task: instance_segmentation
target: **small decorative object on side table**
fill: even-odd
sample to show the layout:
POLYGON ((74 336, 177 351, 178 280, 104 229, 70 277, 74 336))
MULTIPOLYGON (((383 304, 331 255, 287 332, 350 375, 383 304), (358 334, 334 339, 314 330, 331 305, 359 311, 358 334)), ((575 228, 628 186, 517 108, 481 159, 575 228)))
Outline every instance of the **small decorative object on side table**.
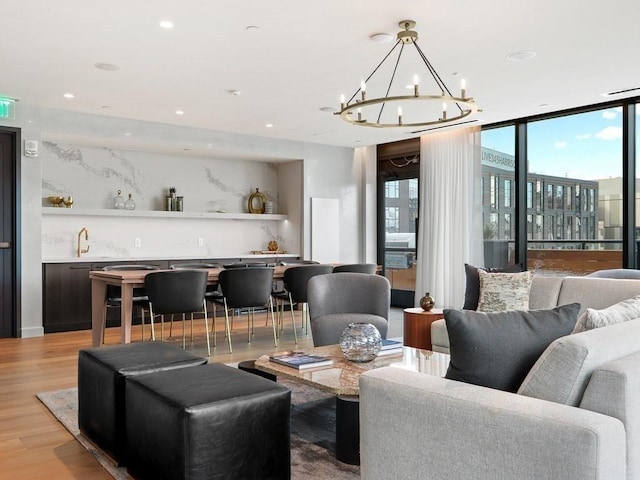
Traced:
POLYGON ((427 350, 432 350, 431 335, 431 324, 436 320, 444 318, 443 310, 434 308, 429 311, 425 311, 420 307, 415 308, 408 308, 404 309, 404 326, 403 330, 404 334, 404 345, 427 350))
POLYGON ((429 311, 434 307, 435 303, 434 299, 431 297, 429 292, 426 292, 424 296, 420 299, 420 307, 425 311, 429 311))
POLYGON ((368 362, 375 359, 381 349, 381 335, 375 326, 370 323, 350 323, 343 332, 340 338, 340 347, 345 356, 352 362, 368 362))

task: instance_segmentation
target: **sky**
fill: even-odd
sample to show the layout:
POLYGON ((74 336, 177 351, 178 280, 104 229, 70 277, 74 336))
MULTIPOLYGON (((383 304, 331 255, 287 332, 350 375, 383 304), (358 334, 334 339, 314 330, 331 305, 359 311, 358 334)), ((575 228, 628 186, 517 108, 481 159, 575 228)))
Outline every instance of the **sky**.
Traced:
MULTIPOLYGON (((622 176, 622 108, 611 108, 603 110, 530 123, 528 127, 528 146, 529 172, 555 176, 576 178, 591 180, 622 176)), ((482 131, 482 146, 514 155, 514 127, 482 131)), ((637 124, 640 123, 640 108, 636 108, 637 124)))

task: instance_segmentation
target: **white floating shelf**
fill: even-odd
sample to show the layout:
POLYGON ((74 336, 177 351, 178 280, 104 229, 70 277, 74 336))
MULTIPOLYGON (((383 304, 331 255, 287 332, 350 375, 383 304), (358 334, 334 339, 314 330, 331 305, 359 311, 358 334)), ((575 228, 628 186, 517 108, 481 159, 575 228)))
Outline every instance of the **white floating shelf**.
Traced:
POLYGON ((187 211, 183 212, 155 211, 133 210, 95 209, 60 208, 54 207, 42 207, 42 215, 86 216, 132 217, 161 218, 198 219, 244 220, 250 220, 273 221, 287 220, 288 216, 284 214, 261 214, 239 213, 199 212, 191 212, 187 211))

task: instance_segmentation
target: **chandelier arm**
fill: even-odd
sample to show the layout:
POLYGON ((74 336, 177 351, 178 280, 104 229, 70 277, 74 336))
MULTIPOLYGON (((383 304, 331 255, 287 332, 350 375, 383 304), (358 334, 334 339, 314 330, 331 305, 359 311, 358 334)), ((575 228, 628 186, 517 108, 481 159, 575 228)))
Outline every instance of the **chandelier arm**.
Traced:
MULTIPOLYGON (((435 69, 431 64, 422 50, 416 42, 413 42, 414 45, 420 56, 424 61, 439 87, 447 93, 451 98, 453 95, 439 75, 435 69)), ((461 114, 463 111, 462 107, 457 103, 455 103, 461 114)))
MULTIPOLYGON (((392 85, 396 74, 397 70, 403 51, 404 47, 404 43, 403 42, 394 67, 391 78, 388 85, 387 90, 385 94, 385 98, 388 97, 392 85)), ((386 104, 384 101, 381 105, 377 119, 377 123, 379 123, 382 114, 386 104)))
MULTIPOLYGON (((372 72, 365 80, 365 83, 369 81, 370 79, 378 70, 386 60, 397 47, 399 43, 403 43, 402 42, 398 40, 396 43, 372 72)), ((348 106, 352 102, 361 90, 359 87, 356 91, 348 101, 347 104, 348 106)))

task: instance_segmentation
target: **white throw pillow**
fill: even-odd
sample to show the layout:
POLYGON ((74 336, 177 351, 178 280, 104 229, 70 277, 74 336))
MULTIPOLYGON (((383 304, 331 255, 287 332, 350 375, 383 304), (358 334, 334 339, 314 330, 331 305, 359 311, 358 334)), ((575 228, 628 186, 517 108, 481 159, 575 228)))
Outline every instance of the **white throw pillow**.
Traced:
POLYGON ((481 270, 478 270, 480 282, 480 292, 478 306, 478 311, 485 312, 495 312, 509 310, 529 310, 529 296, 533 275, 531 272, 511 273, 487 273, 481 270))
POLYGON ((602 327, 640 318, 640 295, 622 301, 602 310, 597 310, 590 308, 586 310, 577 323, 573 333, 577 333, 584 331, 602 327))

